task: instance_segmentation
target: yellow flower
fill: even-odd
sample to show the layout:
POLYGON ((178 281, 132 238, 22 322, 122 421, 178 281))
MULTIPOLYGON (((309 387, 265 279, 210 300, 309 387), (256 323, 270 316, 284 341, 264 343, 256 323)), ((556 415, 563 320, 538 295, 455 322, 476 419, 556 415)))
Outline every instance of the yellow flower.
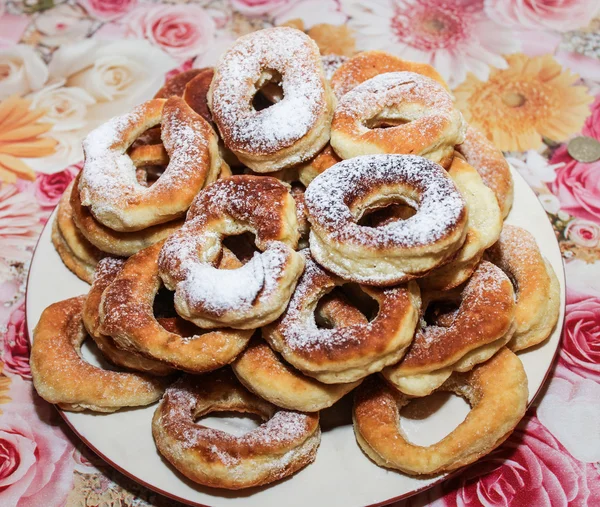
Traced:
POLYGON ((482 82, 470 73, 466 80, 454 90, 457 106, 462 112, 467 121, 485 132, 498 148, 505 151, 524 151, 540 147, 543 136, 556 141, 563 141, 580 130, 589 112, 588 106, 593 100, 584 86, 573 86, 579 77, 562 68, 551 55, 547 55, 530 58, 522 54, 516 54, 505 57, 509 66, 506 70, 493 69, 487 82, 482 82))
MULTIPOLYGON (((8 395, 10 384, 10 378, 6 377, 7 376, 2 375, 2 371, 3 365, 0 361, 0 404, 4 404, 9 402, 10 398, 8 395)), ((2 410, 0 410, 0 414, 2 414, 2 410)))
POLYGON ((16 96, 11 96, 0 103, 0 181, 11 183, 15 182, 17 177, 30 180, 35 179, 35 173, 20 157, 34 158, 48 156, 54 153, 57 142, 51 137, 40 137, 52 128, 52 124, 37 122, 45 114, 45 110, 29 110, 30 101, 16 96))

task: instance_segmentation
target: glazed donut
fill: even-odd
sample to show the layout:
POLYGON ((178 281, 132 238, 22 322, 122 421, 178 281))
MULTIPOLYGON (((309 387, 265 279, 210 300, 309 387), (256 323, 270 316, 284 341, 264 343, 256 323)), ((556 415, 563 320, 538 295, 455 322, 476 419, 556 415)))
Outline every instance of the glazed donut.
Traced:
POLYGON ((380 74, 405 71, 412 72, 423 75, 439 82, 444 88, 449 89, 441 75, 430 65, 422 63, 407 61, 386 52, 373 50, 359 53, 343 63, 338 67, 330 78, 332 87, 335 94, 338 99, 353 89, 360 84, 380 74))
MULTIPOLYGON (((315 412, 329 407, 357 386, 361 381, 339 384, 326 384, 304 375, 299 371, 287 364, 262 339, 255 337, 247 348, 232 364, 232 368, 239 381, 247 388, 269 402, 286 409, 308 412, 315 412)), ((332 327, 347 327, 355 325, 364 325, 368 322, 365 316, 341 297, 328 295, 322 299, 329 298, 317 310, 321 319, 328 322, 332 327)))
POLYGON ((240 385, 230 371, 222 370, 203 377, 185 376, 167 390, 153 417, 152 431, 158 451, 180 472, 192 481, 208 486, 233 490, 268 484, 288 476, 314 461, 321 436, 318 413, 310 414, 282 410, 252 394, 240 385), (264 422, 258 428, 241 436, 235 436, 220 430, 212 429, 195 422, 201 416, 221 411, 257 414, 264 422))
POLYGON ((466 131, 464 142, 456 147, 457 151, 465 157, 466 161, 476 169, 480 175, 485 185, 489 187, 495 194, 504 219, 509 213, 513 202, 513 181, 509 166, 501 151, 494 146, 483 133, 468 125, 466 131))
MULTIPOLYGON (((483 261, 478 267, 464 287, 457 293, 460 304, 458 310, 431 325, 425 323, 418 329, 411 346, 402 360, 397 364, 389 367, 382 371, 384 378, 405 394, 415 396, 425 396, 437 388, 455 371, 467 372, 476 364, 486 361, 510 340, 515 329, 514 317, 515 313, 514 292, 510 281, 499 268, 488 262, 483 261)), ((441 293, 424 293, 423 299, 424 312, 432 301, 454 300, 454 293, 443 292, 441 293)))
POLYGON ((231 49, 223 56, 216 70, 208 95, 209 105, 215 122, 227 147, 232 150, 243 163, 257 172, 272 172, 308 160, 321 150, 329 140, 331 121, 335 99, 324 76, 318 48, 315 43, 301 31, 285 27, 276 27, 250 33, 238 39, 231 49), (281 76, 281 84, 284 94, 284 99, 264 110, 256 111, 252 105, 252 100, 258 90, 277 73, 281 76))
POLYGON ((422 157, 406 155, 370 155, 343 161, 330 168, 312 181, 305 193, 308 217, 311 224, 310 247, 313 258, 327 269, 347 280, 373 285, 389 286, 423 275, 448 259, 462 246, 467 230, 467 209, 463 198, 450 177, 440 166, 422 157), (358 221, 365 213, 396 203, 407 204, 417 210, 415 215, 405 220, 397 220, 380 227, 359 226, 358 221))
POLYGON ((93 282, 84 304, 82 312, 82 318, 84 326, 106 359, 115 365, 137 371, 145 372, 160 376, 173 373, 173 368, 162 362, 145 357, 131 350, 125 350, 117 347, 112 338, 103 334, 99 331, 100 327, 100 306, 102 295, 107 287, 113 282, 123 267, 125 260, 117 258, 108 257, 100 261, 94 275, 93 282))
MULTIPOLYGON (((99 333, 112 337, 117 346, 166 363, 178 369, 194 373, 211 371, 231 362, 246 347, 253 331, 242 331, 224 328, 205 333, 194 327, 191 336, 182 336, 165 328, 154 316, 153 303, 161 284, 158 274, 158 257, 163 244, 158 243, 129 258, 118 275, 103 293, 99 310, 101 323, 99 333)), ((238 266, 239 262, 235 259, 226 258, 221 265, 223 268, 238 266)))
POLYGON ((327 144, 324 149, 319 152, 315 157, 310 160, 298 165, 297 168, 299 181, 303 183, 307 187, 313 179, 324 171, 342 160, 334 151, 330 144, 327 144))
POLYGON ((79 411, 87 409, 100 412, 113 412, 121 408, 148 405, 159 399, 166 386, 167 379, 154 378, 140 373, 124 373, 101 369, 86 362, 81 358, 80 348, 87 336, 82 321, 81 315, 85 296, 80 296, 53 304, 45 309, 35 329, 30 361, 31 370, 35 389, 42 398, 51 403, 56 404, 64 410, 79 411))
POLYGON ((172 97, 166 100, 153 99, 137 107, 130 113, 114 118, 88 134, 83 144, 85 159, 79 183, 79 189, 82 205, 90 207, 91 212, 100 223, 116 231, 137 231, 173 220, 184 215, 198 191, 208 182, 216 179, 220 169, 221 160, 218 151, 217 136, 207 122, 197 114, 180 97, 172 97), (145 187, 136 180, 135 165, 126 152, 138 135, 161 123, 161 135, 164 146, 170 157, 169 164, 159 180, 150 187, 145 187))
POLYGON ((458 286, 470 277, 483 257, 483 252, 498 240, 502 228, 503 220, 497 201, 492 191, 485 186, 481 178, 475 169, 459 157, 455 157, 448 172, 466 201, 468 212, 467 236, 464 243, 450 262, 436 269, 425 277, 419 280, 419 284, 422 289, 438 291, 448 290, 458 286))
POLYGON ((497 243, 486 252, 486 257, 506 273, 513 282, 516 295, 516 311, 515 315, 516 329, 513 337, 508 346, 511 350, 516 351, 531 347, 546 340, 550 335, 556 324, 560 313, 560 285, 557 277, 551 265, 541 254, 538 246, 533 236, 526 230, 516 226, 505 224, 497 243))
POLYGON ((203 328, 227 326, 240 329, 254 329, 277 319, 285 309, 303 268, 303 257, 293 250, 297 245, 299 236, 295 203, 286 185, 271 177, 248 176, 244 175, 217 181, 200 193, 189 210, 187 220, 183 227, 166 240, 159 259, 159 273, 167 288, 175 291, 175 307, 179 315, 203 328), (229 270, 220 270, 213 266, 221 254, 223 239, 227 236, 236 236, 248 232, 255 234, 258 252, 241 268, 229 270))
POLYGON ((451 162, 455 145, 463 142, 466 127, 461 114, 454 106, 451 96, 437 81, 413 72, 395 72, 378 75, 359 85, 342 97, 335 111, 331 128, 331 146, 341 158, 346 159, 362 155, 384 153, 410 154, 423 156, 448 167, 451 162))
POLYGON ((419 315, 420 301, 418 285, 411 281, 408 285, 385 289, 362 287, 363 291, 380 305, 378 312, 372 322, 363 322, 345 327, 329 329, 319 329, 315 320, 314 312, 320 299, 337 286, 344 286, 344 281, 327 273, 312 260, 308 252, 304 251, 305 259, 305 269, 287 309, 278 322, 263 328, 263 336, 275 350, 281 354, 285 360, 304 373, 324 383, 332 384, 354 382, 397 362, 404 354, 412 339, 419 315))
POLYGON ((464 421, 448 435, 438 442, 428 446, 415 445, 409 442, 401 429, 399 411, 410 402, 410 398, 398 392, 375 377, 368 379, 356 392, 353 414, 355 436, 358 443, 368 457, 380 466, 396 469, 410 475, 428 475, 450 471, 471 463, 492 451, 507 439, 526 412, 528 397, 528 384, 526 374, 520 359, 508 349, 504 348, 491 359, 467 373, 455 373, 440 387, 438 391, 450 391, 466 399, 472 407, 464 421))

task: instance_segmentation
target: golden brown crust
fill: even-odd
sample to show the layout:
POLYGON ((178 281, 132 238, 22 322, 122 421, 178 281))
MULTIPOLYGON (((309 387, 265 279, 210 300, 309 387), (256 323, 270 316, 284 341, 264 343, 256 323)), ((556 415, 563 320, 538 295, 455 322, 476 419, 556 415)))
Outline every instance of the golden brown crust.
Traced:
POLYGON ((466 374, 454 373, 439 390, 453 392, 467 399, 472 408, 464 421, 448 435, 438 442, 429 446, 418 446, 407 441, 400 428, 399 409, 409 403, 409 399, 375 377, 367 380, 357 391, 354 408, 354 428, 357 441, 368 456, 380 466, 397 469, 410 475, 435 474, 453 470, 473 462, 495 449, 509 436, 525 413, 528 399, 527 379, 521 360, 509 350, 504 348, 490 360, 466 374))
POLYGON ((137 373, 126 373, 104 370, 85 362, 80 355, 80 348, 87 335, 81 317, 85 296, 79 296, 49 306, 43 313, 34 331, 33 343, 30 361, 34 385, 39 395, 47 401, 58 405, 65 410, 80 411, 87 409, 102 412, 112 412, 124 407, 148 405, 159 399, 168 381, 137 373))
POLYGON ((163 87, 158 90, 154 97, 156 99, 166 99, 172 96, 182 97, 188 83, 197 76, 209 68, 203 68, 201 69, 191 69, 179 73, 168 79, 165 83, 163 87))
POLYGON ((158 321, 154 315, 153 308, 154 299, 161 285, 158 273, 158 256, 163 244, 158 243, 129 258, 120 273, 104 292, 100 309, 101 333, 112 337, 120 347, 134 350, 147 357, 162 361, 182 370, 197 373, 211 371, 231 362, 246 346, 253 331, 241 331, 225 328, 203 333, 196 327, 194 336, 183 337, 166 329, 158 321))
POLYGON ((89 264, 80 258, 76 256, 62 235, 58 226, 57 219, 55 219, 52 225, 51 240, 64 265, 80 279, 90 284, 92 283, 95 266, 94 264, 89 264))
POLYGON ((166 392, 154 415, 152 428, 155 441, 159 451, 169 462, 189 479, 207 486, 230 489, 241 489, 270 483, 288 476, 312 462, 315 458, 320 439, 319 414, 305 414, 282 410, 252 394, 242 387, 229 370, 222 370, 201 378, 189 376, 183 378, 166 392), (232 411, 257 414, 265 422, 253 431, 237 437, 219 430, 210 429, 195 422, 197 418, 215 411, 232 411))
POLYGON ((297 166, 299 180, 307 187, 313 179, 324 171, 342 160, 334 151, 330 144, 327 144, 315 157, 297 166))
POLYGON ((441 75, 430 65, 422 63, 407 61, 386 52, 373 50, 375 51, 366 51, 359 53, 343 63, 334 73, 331 79, 331 84, 335 94, 339 98, 363 82, 368 80, 380 74, 393 72, 408 71, 423 75, 435 80, 441 84, 444 88, 449 89, 441 75))

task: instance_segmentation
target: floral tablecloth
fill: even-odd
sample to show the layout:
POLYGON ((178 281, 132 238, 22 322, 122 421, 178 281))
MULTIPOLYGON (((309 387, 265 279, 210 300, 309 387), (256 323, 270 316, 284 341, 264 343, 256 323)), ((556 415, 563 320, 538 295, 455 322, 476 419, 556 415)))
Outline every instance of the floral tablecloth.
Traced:
POLYGON ((600 161, 582 164, 568 155, 567 142, 579 134, 600 140, 600 3, 596 0, 178 0, 160 3, 137 0, 0 0, 0 503, 1 507, 151 505, 175 505, 116 472, 86 449, 61 422, 55 410, 33 394, 28 358, 28 341, 24 324, 24 290, 32 249, 59 196, 80 168, 82 137, 94 126, 152 96, 170 72, 214 64, 221 53, 241 34, 272 25, 290 25, 306 31, 325 53, 349 55, 364 49, 385 49, 400 56, 433 64, 451 85, 457 104, 468 121, 482 129, 499 146, 539 196, 556 231, 566 266, 568 294, 566 322, 562 345, 551 380, 513 436, 500 449, 452 479, 410 500, 410 504, 467 505, 598 506, 600 497, 600 161))

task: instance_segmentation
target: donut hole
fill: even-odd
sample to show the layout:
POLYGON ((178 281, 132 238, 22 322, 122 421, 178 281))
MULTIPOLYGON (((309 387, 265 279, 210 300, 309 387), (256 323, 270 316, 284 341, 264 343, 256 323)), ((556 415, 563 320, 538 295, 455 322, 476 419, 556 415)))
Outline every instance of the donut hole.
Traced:
POLYGON ((156 294, 153 303, 153 311, 155 318, 159 319, 164 318, 174 318, 178 316, 175 310, 174 299, 174 292, 169 290, 165 287, 161 287, 156 294))
POLYGON ((280 73, 273 69, 265 69, 261 74, 261 76, 254 86, 256 91, 252 101, 253 108, 257 111, 262 111, 283 100, 284 96, 284 92, 281 85, 282 77, 280 73))
POLYGON ((107 360, 92 338, 86 335, 86 337, 79 348, 78 355, 86 362, 92 365, 108 371, 123 371, 118 368, 107 360))
POLYGON ((346 315, 347 307, 349 306, 358 311, 370 322, 376 317, 379 311, 379 305, 377 301, 361 289, 360 285, 353 283, 349 283, 336 287, 318 301, 314 314, 316 324, 319 329, 327 329, 342 328, 352 324, 348 323, 346 315))
POLYGON ((387 205, 378 207, 374 207, 366 210, 358 220, 358 225, 375 228, 384 226, 392 222, 400 220, 406 220, 413 216, 417 213, 417 209, 405 202, 401 202, 399 203, 391 203, 387 205))
POLYGON ((471 409, 471 405, 466 398, 453 392, 437 391, 425 397, 412 399, 400 409, 400 427, 406 438, 410 443, 420 446, 427 446, 437 443, 452 432, 464 421, 471 409))
POLYGON ((404 118, 390 118, 382 117, 378 115, 378 116, 363 121, 363 125, 367 128, 372 130, 375 129, 385 129, 400 126, 411 122, 412 120, 404 118))
POLYGON ((253 233, 248 231, 238 235, 228 236, 222 240, 222 245, 229 249, 242 264, 246 264, 259 250, 256 246, 256 237, 253 233))
POLYGON ((453 323, 457 315, 460 308, 460 300, 456 299, 446 300, 434 301, 428 304, 423 316, 426 325, 442 327, 450 327, 453 323))
POLYGON ((252 412, 222 411, 214 411, 209 413, 198 415, 194 420, 195 423, 211 429, 219 430, 236 437, 240 437, 254 430, 262 424, 266 420, 260 415, 252 412))

